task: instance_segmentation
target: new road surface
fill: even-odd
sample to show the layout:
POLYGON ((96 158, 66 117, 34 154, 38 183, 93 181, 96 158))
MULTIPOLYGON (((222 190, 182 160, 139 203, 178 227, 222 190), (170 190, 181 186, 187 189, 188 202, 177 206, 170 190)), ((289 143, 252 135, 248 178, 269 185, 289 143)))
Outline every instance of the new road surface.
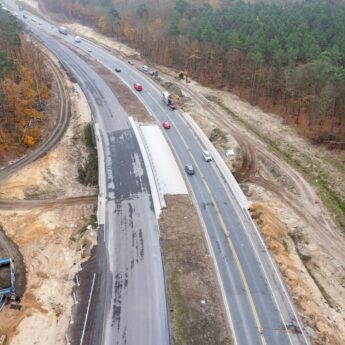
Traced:
POLYGON ((271 345, 305 344, 309 343, 281 277, 255 226, 245 210, 241 208, 229 187, 225 183, 220 172, 213 162, 204 162, 201 156, 203 147, 181 113, 169 111, 161 101, 161 92, 149 78, 135 68, 120 60, 107 51, 84 39, 79 43, 75 43, 71 35, 59 35, 56 27, 38 18, 43 24, 33 30, 46 46, 56 54, 75 74, 89 100, 97 122, 103 130, 103 142, 108 192, 105 240, 108 248, 109 264, 108 285, 106 291, 106 311, 104 315, 104 332, 99 331, 104 344, 169 344, 161 261, 158 240, 158 231, 153 212, 150 191, 138 146, 127 121, 126 115, 107 87, 85 62, 79 61, 73 53, 53 38, 57 36, 87 52, 112 72, 116 66, 123 69, 119 76, 130 88, 136 82, 142 83, 144 90, 138 96, 160 124, 167 119, 173 125, 166 135, 178 158, 181 168, 186 164, 193 164, 196 174, 188 177, 190 189, 202 220, 211 253, 215 261, 225 306, 236 344, 245 345, 271 345))
POLYGON ((143 345, 162 344, 169 344, 169 333, 162 262, 159 241, 159 229, 153 206, 150 188, 141 153, 133 131, 129 123, 127 115, 105 82, 82 60, 73 52, 42 31, 32 27, 32 33, 63 62, 65 68, 72 72, 85 93, 91 107, 94 119, 98 129, 101 151, 99 155, 105 159, 101 164, 105 169, 101 172, 106 189, 101 206, 105 216, 101 231, 107 252, 101 254, 107 257, 107 265, 100 274, 104 277, 104 281, 96 293, 99 304, 89 323, 93 329, 88 338, 84 340, 84 344, 138 344, 138 338, 143 345))

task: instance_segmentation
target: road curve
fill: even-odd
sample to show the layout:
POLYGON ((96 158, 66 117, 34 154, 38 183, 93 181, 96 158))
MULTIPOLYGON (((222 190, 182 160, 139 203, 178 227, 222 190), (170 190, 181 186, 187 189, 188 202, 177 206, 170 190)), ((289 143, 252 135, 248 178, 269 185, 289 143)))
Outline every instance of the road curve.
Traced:
MULTIPOLYGON (((289 297, 281 276, 257 230, 246 212, 240 208, 231 191, 224 183, 221 175, 213 163, 209 164, 202 161, 201 154, 202 146, 195 135, 187 125, 182 114, 177 114, 167 109, 162 102, 160 91, 146 76, 109 53, 86 41, 80 49, 92 48, 92 56, 111 70, 118 65, 122 70, 120 77, 127 85, 132 86, 134 82, 140 82, 145 90, 138 96, 154 116, 161 123, 168 119, 174 127, 166 134, 180 161, 181 165, 192 162, 196 168, 197 174, 189 179, 195 200, 205 225, 216 263, 229 313, 229 318, 233 327, 235 339, 238 344, 309 344, 309 340, 305 334, 303 326, 289 297)), ((70 36, 67 40, 72 41, 70 36)))
MULTIPOLYGON (((145 90, 138 96, 160 123, 167 119, 172 123, 172 128, 166 135, 178 158, 181 165, 193 163, 197 174, 188 178, 190 186, 205 227, 206 233, 216 265, 228 314, 233 330, 236 344, 267 345, 310 344, 280 275, 261 237, 245 210, 241 209, 229 188, 225 185, 222 177, 215 164, 202 161, 201 155, 202 145, 186 122, 182 114, 169 111, 161 102, 160 90, 144 75, 121 61, 106 51, 84 40, 79 48, 85 50, 92 48, 92 56, 111 70, 116 66, 120 66, 122 70, 121 78, 128 86, 140 81, 145 90)), ((73 44, 73 38, 68 36, 62 38, 73 44)))
POLYGON ((54 148, 60 141, 68 127, 69 122, 70 110, 70 102, 68 92, 66 91, 61 73, 48 56, 46 60, 53 72, 57 83, 58 89, 59 108, 59 112, 56 123, 52 131, 47 139, 39 146, 33 151, 24 156, 16 161, 10 165, 0 170, 0 181, 4 180, 21 169, 25 166, 42 157, 54 148))
MULTIPOLYGON (((201 153, 203 147, 184 119, 183 115, 167 109, 161 100, 160 90, 145 75, 104 50, 86 41, 79 49, 87 49, 92 46, 92 56, 111 70, 118 65, 122 70, 120 77, 130 88, 134 82, 140 82, 145 90, 138 96, 160 124, 167 119, 172 123, 172 129, 166 133, 168 140, 175 151, 182 166, 191 162, 196 168, 196 175, 189 178, 190 186, 207 231, 208 237, 217 267, 223 292, 225 303, 229 311, 228 315, 234 331, 235 340, 237 344, 310 344, 308 339, 277 268, 255 226, 249 217, 247 212, 240 207, 230 189, 226 186, 220 173, 213 163, 209 164, 202 160, 201 153)), ((72 37, 65 38, 72 43, 72 37)))
POLYGON ((155 344, 166 345, 170 344, 163 269, 159 240, 159 230, 154 211, 150 188, 141 152, 133 131, 129 123, 128 116, 104 81, 78 56, 55 39, 31 25, 32 34, 57 56, 67 70, 74 76, 84 92, 90 105, 94 121, 98 127, 102 143, 105 171, 104 170, 106 190, 104 211, 105 219, 104 224, 100 224, 99 240, 101 242, 100 248, 106 248, 106 252, 101 253, 101 261, 105 263, 98 275, 103 277, 95 297, 98 303, 91 317, 92 332, 88 332, 88 339, 85 339, 84 344, 101 345, 125 345, 137 344, 150 345, 155 344))

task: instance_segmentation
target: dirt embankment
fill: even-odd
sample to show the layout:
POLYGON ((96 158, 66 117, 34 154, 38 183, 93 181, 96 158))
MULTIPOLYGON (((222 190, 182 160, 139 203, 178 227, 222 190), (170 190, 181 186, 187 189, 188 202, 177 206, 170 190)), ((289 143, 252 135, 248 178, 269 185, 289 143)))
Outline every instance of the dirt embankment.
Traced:
POLYGON ((344 344, 344 338, 345 326, 342 314, 338 312, 336 307, 331 300, 333 295, 330 295, 317 284, 313 277, 313 271, 312 267, 315 263, 312 256, 307 255, 300 245, 301 241, 306 241, 302 234, 297 231, 291 231, 280 221, 277 214, 269 204, 263 203, 254 203, 251 208, 253 218, 259 226, 266 239, 270 249, 273 253, 280 269, 283 274, 291 292, 294 300, 298 305, 303 316, 304 323, 313 329, 311 333, 314 344, 323 345, 340 345, 344 344))
MULTIPOLYGON (((318 189, 319 176, 325 176, 339 182, 339 187, 333 186, 334 190, 344 195, 343 183, 345 176, 342 164, 343 152, 330 152, 314 146, 292 129, 282 124, 278 116, 263 113, 260 109, 250 106, 229 93, 209 89, 192 82, 188 89, 193 100, 189 107, 193 116, 206 133, 210 133, 213 128, 221 128, 224 133, 223 139, 216 142, 216 146, 224 158, 229 161, 229 166, 234 171, 250 201, 269 203, 289 232, 299 234, 293 237, 295 244, 290 250, 296 254, 301 253, 306 260, 295 260, 290 262, 294 272, 294 279, 312 283, 307 289, 317 289, 318 293, 310 294, 299 288, 299 284, 289 284, 290 293, 295 296, 295 301, 306 323, 313 327, 308 329, 316 344, 342 344, 345 337, 345 286, 344 282, 345 272, 345 239, 341 229, 334 221, 323 203, 323 188, 318 189), (227 149, 234 149, 235 155, 229 159, 226 155, 227 149), (322 324, 314 320, 328 320, 330 325, 322 324), (200 95, 211 96, 212 103, 200 95), (305 296, 309 297, 309 303, 303 303, 305 296), (305 272, 309 279, 305 278, 300 272, 305 272), (308 183, 314 179, 315 185, 308 183), (313 304, 319 307, 314 308, 313 304)), ((279 254, 275 258, 279 261, 279 254)))
MULTIPOLYGON (((330 152, 322 147, 312 145, 292 128, 285 125, 279 116, 267 113, 242 101, 236 96, 228 92, 203 87, 192 81, 188 84, 176 80, 177 72, 162 66, 156 66, 161 75, 177 84, 192 100, 187 109, 206 133, 210 135, 214 128, 221 128, 224 134, 216 143, 217 148, 235 173, 250 200, 268 203, 278 216, 286 228, 286 232, 291 234, 297 232, 298 236, 293 236, 294 245, 289 248, 289 253, 301 253, 306 259, 291 260, 291 269, 298 281, 312 283, 310 288, 319 291, 308 295, 312 302, 300 304, 306 294, 299 288, 299 284, 289 284, 290 293, 295 296, 296 304, 301 305, 299 310, 305 318, 322 319, 330 317, 331 325, 339 319, 339 325, 343 326, 345 317, 345 250, 345 238, 333 220, 340 216, 334 207, 334 200, 342 200, 345 196, 345 170, 344 165, 345 153, 337 151, 330 152), (235 156, 225 156, 228 149, 234 149, 235 156), (311 303, 320 308, 309 307, 311 303)), ((116 50, 125 58, 137 58, 136 63, 145 64, 138 53, 127 47, 97 33, 81 25, 71 25, 71 29, 103 44, 111 50, 116 50)), ((329 339, 344 340, 345 334, 341 328, 329 327, 326 331, 314 322, 310 322, 315 328, 309 330, 311 335, 322 340, 326 344, 332 344, 329 339)), ((284 241, 277 241, 277 245, 284 245, 284 241)), ((262 212, 267 212, 265 207, 262 212)))
POLYGON ((174 344, 188 344, 193 345, 206 344, 211 345, 232 344, 228 330, 226 317, 222 305, 223 305, 217 280, 212 259, 208 253, 198 216, 189 197, 184 195, 174 196, 164 196, 168 207, 163 210, 159 221, 162 242, 167 284, 172 332, 172 339, 174 344))
POLYGON ((83 94, 78 86, 69 82, 66 77, 65 82, 72 99, 71 120, 70 125, 61 142, 54 150, 41 159, 31 164, 1 184, 0 195, 2 199, 20 199, 35 200, 50 199, 49 205, 34 205, 34 207, 17 209, 13 208, 0 210, 0 225, 8 236, 15 242, 23 256, 26 267, 27 286, 21 303, 22 309, 17 311, 7 307, 0 313, 0 333, 8 336, 10 345, 38 344, 51 345, 65 344, 65 333, 69 324, 69 315, 73 302, 71 291, 75 283, 74 276, 89 250, 95 241, 95 233, 91 234, 85 227, 96 212, 96 198, 79 198, 77 203, 59 202, 54 205, 50 200, 55 198, 78 197, 97 194, 97 189, 83 186, 78 181, 78 166, 86 155, 86 150, 83 140, 83 128, 91 119, 90 110, 83 94))

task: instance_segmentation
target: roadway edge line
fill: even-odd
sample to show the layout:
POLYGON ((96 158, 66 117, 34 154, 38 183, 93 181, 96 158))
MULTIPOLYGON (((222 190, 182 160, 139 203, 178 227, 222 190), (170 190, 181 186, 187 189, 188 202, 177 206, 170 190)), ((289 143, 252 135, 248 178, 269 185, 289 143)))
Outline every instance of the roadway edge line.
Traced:
MULTIPOLYGON (((208 184, 205 179, 202 179, 203 182, 210 195, 211 199, 214 204, 215 209, 223 229, 224 234, 227 236, 228 240, 229 248, 233 255, 238 269, 245 289, 247 292, 249 303, 251 307, 254 319, 258 329, 260 338, 263 345, 267 344, 264 334, 260 331, 264 328, 262 328, 261 322, 258 314, 256 308, 248 283, 241 264, 234 246, 227 232, 227 226, 226 226, 223 218, 211 191, 208 184)), ((178 128, 176 128, 176 131, 180 137, 182 142, 184 146, 188 148, 188 146, 178 128)), ((193 155, 191 155, 193 161, 199 172, 201 171, 198 164, 195 159, 193 155)), ((182 119, 183 122, 183 116, 182 119)))
MULTIPOLYGON (((300 329, 303 337, 307 345, 310 344, 305 335, 301 324, 299 318, 296 314, 294 307, 291 302, 290 297, 286 290, 284 283, 282 281, 276 266, 272 260, 273 260, 269 253, 268 249, 259 232, 257 227, 249 215, 247 208, 242 206, 236 194, 232 189, 232 184, 229 184, 226 178, 224 183, 221 178, 220 180, 222 184, 228 185, 230 191, 235 198, 236 204, 232 202, 234 209, 237 206, 241 206, 240 207, 245 216, 249 218, 263 248, 268 255, 271 266, 274 270, 275 275, 278 279, 280 287, 282 288, 289 305, 294 317, 297 322, 300 329)), ((261 265, 263 273, 269 286, 275 303, 278 309, 280 316, 289 339, 290 343, 293 344, 288 330, 286 325, 285 320, 282 315, 281 309, 279 303, 278 303, 272 287, 271 282, 268 278, 268 274, 265 269, 265 265, 261 265)), ((259 261, 262 263, 262 261, 253 242, 253 240, 250 236, 246 227, 243 223, 243 219, 239 218, 243 227, 259 261)), ((199 131, 195 131, 195 126, 199 129, 198 125, 193 123, 192 129, 197 136, 199 140, 203 142, 202 138, 198 137, 199 131)), ((221 168, 219 166, 217 161, 216 165, 220 173, 225 177, 221 168)), ((186 116, 187 123, 188 125, 190 119, 190 115, 185 112, 186 116)), ((219 154, 215 147, 210 142, 210 146, 219 154)), ((191 119, 193 122, 195 120, 191 119)), ((223 159, 220 157, 221 161, 223 159)), ((183 116, 180 117, 184 118, 183 116)))
POLYGON ((93 275, 93 279, 91 289, 88 303, 87 310, 84 322, 83 330, 82 331, 82 335, 80 341, 80 345, 82 345, 85 333, 86 326, 88 319, 89 310, 92 298, 93 291, 94 285, 96 274, 95 272, 93 275))

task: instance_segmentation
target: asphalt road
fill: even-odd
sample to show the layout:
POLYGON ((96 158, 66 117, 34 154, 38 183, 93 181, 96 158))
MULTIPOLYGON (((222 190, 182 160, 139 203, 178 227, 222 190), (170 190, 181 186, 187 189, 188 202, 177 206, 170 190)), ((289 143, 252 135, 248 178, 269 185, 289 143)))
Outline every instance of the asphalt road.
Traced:
POLYGON ((160 92, 147 76, 119 60, 103 49, 84 41, 78 46, 82 49, 92 47, 91 55, 111 70, 118 65, 121 69, 120 78, 131 87, 136 82, 142 83, 144 91, 137 95, 160 123, 166 120, 171 121, 172 129, 166 132, 169 141, 176 153, 182 167, 188 163, 192 163, 196 169, 196 175, 188 177, 191 188, 207 231, 217 265, 229 314, 229 319, 233 326, 235 338, 238 344, 274 344, 278 345, 291 344, 309 344, 293 306, 270 255, 251 221, 239 206, 213 163, 205 163, 201 156, 202 146, 185 122, 182 115, 171 111, 163 104, 160 92))
POLYGON ((138 344, 138 338, 141 345, 169 344, 169 332, 163 269, 159 241, 159 232, 157 220, 155 216, 149 183, 141 153, 133 131, 128 120, 128 116, 104 81, 77 55, 53 38, 37 28, 31 28, 33 35, 58 57, 68 71, 72 73, 85 93, 92 110, 94 122, 98 124, 103 142, 106 191, 104 236, 107 252, 102 255, 107 258, 107 266, 101 274, 106 277, 104 287, 96 293, 101 308, 96 308, 95 313, 91 315, 93 331, 85 343, 106 345, 115 344, 138 344))
MULTIPOLYGON (((309 343, 285 287, 268 251, 252 222, 238 205, 229 188, 225 185, 221 176, 213 162, 209 163, 204 162, 201 156, 202 146, 184 120, 181 114, 168 110, 162 102, 160 92, 154 84, 143 74, 127 64, 119 60, 108 52, 84 40, 80 44, 73 43, 73 36, 61 37, 85 50, 92 50, 91 55, 111 70, 118 65, 121 69, 120 78, 132 88, 133 82, 140 82, 145 90, 138 96, 160 123, 168 119, 172 124, 172 129, 166 132, 167 138, 175 151, 182 167, 188 163, 192 163, 196 170, 196 175, 188 177, 194 199, 200 213, 217 267, 226 307, 236 343, 249 345, 270 344, 282 345, 289 344, 305 344, 309 343)), ((122 271, 124 274, 114 280, 121 286, 126 284, 126 271, 122 271)), ((107 319, 108 323, 113 322, 117 325, 118 320, 116 311, 111 319, 107 319)), ((47 30, 56 33, 57 29, 52 27, 48 24, 44 24, 47 30)), ((121 154, 112 153, 116 159, 121 159, 121 154)), ((117 143, 118 136, 108 138, 117 143)), ((123 255, 119 254, 119 260, 123 260, 123 255)), ((115 195, 117 187, 121 186, 115 183, 115 195)), ((161 342, 152 342, 156 344, 165 344, 161 342)), ((112 211, 116 214, 116 206, 112 211)), ((115 291, 115 299, 119 295, 115 291)), ((148 187, 145 181, 144 188, 148 187)), ((125 172, 126 167, 120 171, 125 172)))

